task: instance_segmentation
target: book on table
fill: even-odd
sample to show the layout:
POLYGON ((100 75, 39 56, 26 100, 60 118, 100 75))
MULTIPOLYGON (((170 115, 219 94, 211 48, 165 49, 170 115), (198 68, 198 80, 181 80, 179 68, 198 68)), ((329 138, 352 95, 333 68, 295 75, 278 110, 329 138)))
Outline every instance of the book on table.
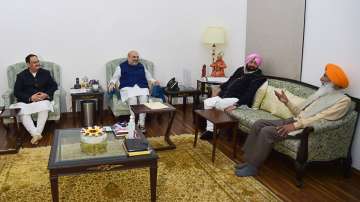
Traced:
POLYGON ((116 123, 111 127, 116 137, 126 137, 126 136, 128 133, 128 123, 126 122, 118 122, 116 123))
POLYGON ((149 145, 147 141, 143 139, 125 139, 124 142, 124 148, 128 155, 129 156, 135 156, 142 155, 146 155, 151 153, 151 150, 149 149, 149 145))

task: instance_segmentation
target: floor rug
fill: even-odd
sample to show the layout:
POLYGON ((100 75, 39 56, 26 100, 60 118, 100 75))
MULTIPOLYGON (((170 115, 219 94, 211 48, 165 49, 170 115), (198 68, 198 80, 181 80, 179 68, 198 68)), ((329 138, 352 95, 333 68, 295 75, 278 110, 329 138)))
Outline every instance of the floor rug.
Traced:
MULTIPOLYGON (((172 140, 177 146, 176 150, 156 152, 159 154, 157 188, 157 201, 281 201, 278 197, 262 184, 252 177, 241 178, 234 176, 233 162, 217 149, 215 164, 211 162, 211 153, 212 147, 207 141, 199 141, 196 148, 192 147, 194 135, 172 135, 172 140)), ((59 177, 59 193, 60 201, 150 201, 150 194, 149 173, 148 169, 132 169, 132 170, 108 172, 59 177)), ((0 155, 0 201, 51 201, 51 195, 48 170, 47 169, 50 147, 24 148, 16 155, 0 155)), ((163 138, 148 138, 153 146, 163 144, 163 138)))

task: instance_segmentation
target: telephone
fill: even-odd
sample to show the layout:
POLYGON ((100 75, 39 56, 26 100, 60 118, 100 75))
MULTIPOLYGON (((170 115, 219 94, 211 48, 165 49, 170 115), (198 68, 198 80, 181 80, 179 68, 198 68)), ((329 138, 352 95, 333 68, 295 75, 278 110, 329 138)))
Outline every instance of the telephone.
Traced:
POLYGON ((79 83, 79 78, 76 78, 76 82, 74 86, 74 89, 80 89, 81 87, 81 85, 79 83))
POLYGON ((168 81, 167 86, 166 85, 167 90, 172 91, 178 91, 179 89, 178 83, 175 79, 175 77, 174 77, 168 81))

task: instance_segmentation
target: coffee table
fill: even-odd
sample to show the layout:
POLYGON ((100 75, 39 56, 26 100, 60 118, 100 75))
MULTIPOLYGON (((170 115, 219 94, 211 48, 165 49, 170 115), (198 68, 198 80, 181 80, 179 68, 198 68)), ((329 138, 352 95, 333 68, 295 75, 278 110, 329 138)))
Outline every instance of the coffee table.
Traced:
MULTIPOLYGON (((123 139, 116 139, 112 133, 108 133, 107 144, 107 148, 104 153, 93 155, 88 155, 80 150, 80 128, 76 128, 74 129, 57 129, 55 132, 55 136, 52 143, 48 167, 50 174, 51 192, 53 201, 59 201, 58 182, 58 176, 76 175, 93 172, 103 172, 138 168, 149 167, 150 173, 151 201, 156 201, 157 168, 157 163, 158 157, 154 150, 148 155, 128 157, 123 147, 123 139)), ((139 137, 147 141, 144 136, 140 131, 136 131, 139 137)))
POLYGON ((232 128, 232 134, 234 142, 233 149, 233 155, 234 159, 236 157, 237 135, 238 120, 227 113, 218 109, 207 109, 205 110, 195 110, 195 132, 194 145, 192 146, 196 147, 197 140, 198 136, 199 121, 200 117, 201 117, 213 123, 214 125, 213 149, 212 152, 212 162, 216 161, 215 160, 215 154, 217 143, 217 142, 219 135, 219 129, 228 128, 232 128))
POLYGON ((176 112, 176 108, 175 108, 171 105, 167 103, 162 103, 167 106, 167 108, 161 109, 151 109, 147 107, 143 104, 135 105, 130 105, 131 110, 133 111, 136 116, 140 114, 140 113, 155 114, 170 114, 170 117, 166 131, 164 135, 164 139, 168 144, 168 146, 159 147, 157 148, 153 148, 157 151, 161 151, 164 150, 175 149, 176 147, 176 145, 171 141, 170 136, 170 131, 176 112))

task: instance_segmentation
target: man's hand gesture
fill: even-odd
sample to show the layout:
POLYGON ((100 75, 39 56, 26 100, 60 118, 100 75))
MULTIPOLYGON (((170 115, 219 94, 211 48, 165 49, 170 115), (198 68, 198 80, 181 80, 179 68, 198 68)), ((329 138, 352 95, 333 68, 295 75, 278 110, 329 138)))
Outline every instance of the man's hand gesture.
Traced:
POLYGON ((38 92, 38 94, 41 100, 44 100, 49 98, 48 94, 42 92, 38 92))
POLYGON ((44 100, 48 98, 49 98, 48 94, 42 92, 38 92, 36 93, 31 96, 31 100, 32 102, 36 102, 44 100))
POLYGON ((274 91, 275 94, 279 100, 280 101, 286 105, 288 102, 289 101, 286 95, 282 89, 281 92, 282 93, 280 93, 276 91, 274 91))
POLYGON ((37 102, 42 100, 42 99, 39 93, 36 93, 31 96, 31 101, 33 102, 37 102))
POLYGON ((293 123, 292 123, 285 125, 276 127, 277 132, 279 135, 279 136, 283 137, 287 137, 288 133, 289 133, 295 130, 295 127, 293 123))

